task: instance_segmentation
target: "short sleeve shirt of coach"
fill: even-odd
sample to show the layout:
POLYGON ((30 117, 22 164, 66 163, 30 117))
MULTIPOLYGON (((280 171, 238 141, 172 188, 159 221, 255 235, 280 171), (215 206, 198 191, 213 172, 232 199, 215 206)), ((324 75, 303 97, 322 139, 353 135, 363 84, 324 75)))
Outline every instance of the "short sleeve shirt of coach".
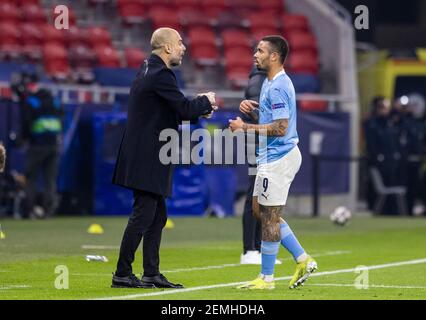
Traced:
POLYGON ((273 137, 259 136, 259 155, 257 159, 258 164, 270 163, 278 160, 284 156, 289 152, 297 145, 299 141, 296 124, 297 123, 295 90, 291 80, 286 73, 282 70, 270 81, 266 78, 263 83, 260 96, 260 105, 259 124, 269 124, 276 120, 283 119, 288 119, 288 127, 286 133, 283 137, 273 137))

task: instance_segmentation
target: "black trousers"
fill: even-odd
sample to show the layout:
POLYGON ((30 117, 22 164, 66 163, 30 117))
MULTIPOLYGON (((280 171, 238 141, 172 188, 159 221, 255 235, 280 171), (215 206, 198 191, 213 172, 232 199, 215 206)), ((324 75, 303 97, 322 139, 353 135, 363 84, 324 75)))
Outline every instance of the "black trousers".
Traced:
POLYGON ((261 223, 255 218, 253 214, 252 203, 253 193, 255 181, 256 176, 251 175, 253 176, 249 176, 249 186, 247 192, 247 196, 244 207, 243 218, 243 242, 244 254, 248 251, 252 251, 256 250, 260 251, 261 245, 261 223))
POLYGON ((56 210, 57 204, 57 189, 56 185, 57 181, 59 161, 59 148, 55 145, 42 145, 30 146, 27 155, 26 176, 27 180, 26 197, 27 195, 24 217, 27 217, 33 209, 35 204, 37 189, 37 182, 40 173, 42 175, 44 187, 43 190, 43 201, 42 205, 46 212, 46 216, 52 216, 56 210))
POLYGON ((167 212, 165 200, 163 196, 144 191, 134 190, 134 202, 132 212, 125 230, 121 244, 119 258, 117 265, 117 270, 115 274, 118 276, 127 276, 132 274, 132 264, 134 261, 136 251, 143 237, 143 267, 145 276, 154 276, 159 274, 159 253, 162 231, 167 221, 167 212))

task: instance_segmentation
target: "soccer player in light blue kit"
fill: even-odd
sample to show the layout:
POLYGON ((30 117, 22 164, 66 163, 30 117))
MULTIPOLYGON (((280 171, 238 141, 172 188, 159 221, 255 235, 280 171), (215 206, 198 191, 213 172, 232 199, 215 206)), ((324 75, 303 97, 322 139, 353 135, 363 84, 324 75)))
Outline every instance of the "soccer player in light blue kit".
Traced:
POLYGON ((260 41, 254 56, 256 66, 267 71, 267 77, 263 84, 260 97, 260 106, 255 101, 247 100, 242 101, 240 105, 240 111, 255 117, 254 109, 259 108, 259 124, 246 124, 239 117, 235 120, 230 120, 230 127, 232 131, 239 130, 256 132, 259 136, 259 154, 257 158, 258 167, 253 197, 253 212, 262 222, 262 244, 261 248, 262 260, 261 274, 253 281, 238 287, 242 289, 274 289, 275 285, 273 276, 276 258, 281 244, 291 253, 297 264, 295 273, 289 284, 291 289, 302 285, 313 272, 317 270, 317 264, 314 259, 307 254, 288 225, 281 217, 287 199, 290 186, 301 165, 301 154, 297 145, 299 140, 296 128, 296 105, 295 92, 292 82, 283 69, 283 65, 287 57, 289 50, 287 41, 282 36, 267 36, 260 41))

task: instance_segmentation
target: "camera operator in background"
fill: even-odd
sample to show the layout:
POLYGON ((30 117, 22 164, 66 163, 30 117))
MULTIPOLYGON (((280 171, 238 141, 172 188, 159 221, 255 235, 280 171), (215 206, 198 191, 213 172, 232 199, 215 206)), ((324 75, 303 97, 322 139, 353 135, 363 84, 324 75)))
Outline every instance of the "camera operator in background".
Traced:
POLYGON ((28 146, 26 160, 26 169, 25 173, 27 182, 26 191, 26 201, 23 218, 44 218, 51 217, 54 213, 58 204, 56 187, 62 137, 62 125, 63 109, 59 101, 54 98, 50 90, 41 87, 32 93, 28 94, 22 102, 21 115, 22 113, 22 139, 24 144, 28 146), (36 205, 37 201, 37 190, 40 174, 43 181, 42 197, 40 205, 36 205))

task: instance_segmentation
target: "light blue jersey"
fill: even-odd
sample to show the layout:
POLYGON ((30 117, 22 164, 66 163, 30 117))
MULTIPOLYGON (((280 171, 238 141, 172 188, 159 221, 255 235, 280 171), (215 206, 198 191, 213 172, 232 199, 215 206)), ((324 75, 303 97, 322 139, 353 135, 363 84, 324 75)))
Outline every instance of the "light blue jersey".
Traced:
POLYGON ((257 163, 262 164, 276 161, 283 157, 297 145, 299 141, 296 125, 297 120, 296 109, 296 103, 295 90, 291 80, 285 72, 281 71, 270 81, 266 78, 262 86, 260 97, 260 103, 259 124, 269 124, 278 119, 288 119, 288 127, 286 133, 283 137, 273 137, 259 136, 259 154, 257 158, 257 163))

